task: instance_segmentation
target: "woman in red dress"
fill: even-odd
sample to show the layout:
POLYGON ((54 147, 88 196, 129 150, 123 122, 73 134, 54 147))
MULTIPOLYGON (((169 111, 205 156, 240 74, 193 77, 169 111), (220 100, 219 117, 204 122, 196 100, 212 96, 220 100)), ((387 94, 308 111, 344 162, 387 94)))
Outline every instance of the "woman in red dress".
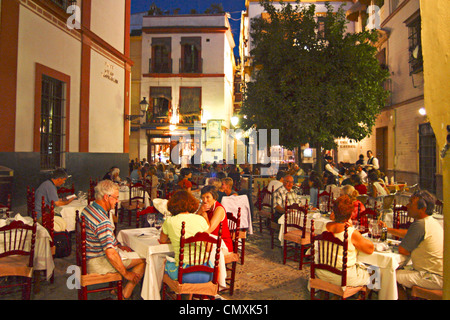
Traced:
POLYGON ((217 191, 214 186, 209 185, 202 188, 201 193, 202 204, 199 209, 198 214, 202 215, 206 220, 210 227, 207 232, 214 235, 218 235, 219 226, 222 221, 222 239, 227 247, 229 252, 233 252, 233 245, 230 232, 228 228, 228 222, 225 208, 217 201, 218 197, 217 191))

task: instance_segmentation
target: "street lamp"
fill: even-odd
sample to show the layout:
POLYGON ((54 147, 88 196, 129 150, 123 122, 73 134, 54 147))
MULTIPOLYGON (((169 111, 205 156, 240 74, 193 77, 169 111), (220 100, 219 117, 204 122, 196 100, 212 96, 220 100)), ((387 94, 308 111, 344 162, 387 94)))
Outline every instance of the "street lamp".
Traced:
POLYGON ((237 116, 233 116, 232 118, 231 116, 231 123, 235 128, 239 122, 239 118, 237 116))
POLYGON ((142 114, 138 115, 126 115, 125 118, 126 120, 131 121, 135 120, 135 119, 144 117, 145 116, 148 109, 149 104, 146 100, 146 97, 144 97, 142 101, 140 103, 140 110, 142 114))

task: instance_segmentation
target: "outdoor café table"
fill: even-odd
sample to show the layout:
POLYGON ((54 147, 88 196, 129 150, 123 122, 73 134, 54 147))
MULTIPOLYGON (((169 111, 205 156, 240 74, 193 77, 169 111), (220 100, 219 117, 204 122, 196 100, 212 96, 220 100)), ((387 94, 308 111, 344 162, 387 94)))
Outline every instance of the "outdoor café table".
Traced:
MULTIPOLYGON (((155 228, 138 228, 136 229, 126 229, 119 232, 117 239, 121 244, 127 246, 137 253, 142 258, 146 260, 146 265, 142 287, 141 296, 144 300, 160 300, 161 298, 160 293, 164 271, 166 256, 173 256, 173 250, 171 244, 159 244, 160 231, 155 228)), ((219 271, 219 283, 221 287, 226 287, 225 281, 226 273, 219 271)), ((225 270, 225 262, 223 254, 220 254, 219 270, 225 270)))
MULTIPOLYGON (((50 245, 50 236, 48 232, 41 224, 37 223, 36 234, 35 250, 34 254, 33 267, 34 271, 46 271, 47 280, 49 280, 52 274, 55 267, 51 250, 50 245)), ((25 224, 32 225, 32 218, 26 216, 24 217, 18 214, 13 218, 9 218, 10 221, 15 220, 19 220, 24 222, 25 224)), ((0 253, 4 252, 3 245, 4 239, 0 238, 0 253)), ((8 225, 8 221, 4 219, 0 219, 0 226, 8 225)), ((30 237, 29 235, 31 242, 31 234, 30 237)))
MULTIPOLYGON (((310 232, 311 222, 311 220, 314 220, 314 226, 315 234, 320 234, 325 224, 332 221, 329 217, 330 216, 325 216, 321 215, 319 211, 310 211, 307 215, 307 224, 306 228, 308 232, 310 232)), ((284 243, 284 230, 285 218, 284 214, 278 219, 278 224, 280 224, 280 230, 278 239, 280 240, 282 246, 284 243)))
MULTIPOLYGON (((129 191, 129 187, 125 185, 124 185, 120 187, 119 192, 119 209, 121 206, 121 202, 124 202, 129 200, 129 195, 130 197, 129 191)), ((144 201, 145 208, 149 206, 150 204, 150 200, 147 192, 145 192, 145 196, 144 201)))
MULTIPOLYGON (((384 251, 380 252, 376 250, 370 255, 360 252, 358 254, 358 261, 368 265, 379 267, 380 273, 380 287, 378 293, 378 300, 397 300, 398 296, 396 274, 396 270, 399 266, 404 264, 408 262, 408 257, 392 251, 392 249, 389 251, 384 251)), ((375 249, 377 246, 375 243, 375 249)))
MULTIPOLYGON (((84 209, 88 205, 87 200, 76 199, 68 204, 63 206, 59 206, 55 207, 55 214, 61 216, 65 220, 66 224, 66 229, 69 233, 75 231, 75 225, 76 211, 78 211, 80 215, 84 209)), ((110 218, 114 226, 113 216, 114 215, 110 214, 110 218)), ((111 214, 115 211, 111 210, 111 214)))

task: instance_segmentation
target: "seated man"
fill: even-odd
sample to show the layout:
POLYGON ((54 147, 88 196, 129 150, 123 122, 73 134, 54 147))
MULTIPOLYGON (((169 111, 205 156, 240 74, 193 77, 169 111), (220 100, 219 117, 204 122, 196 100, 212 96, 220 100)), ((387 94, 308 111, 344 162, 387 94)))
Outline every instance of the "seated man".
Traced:
MULTIPOLYGON (((403 269, 397 269, 396 274, 400 300, 407 298, 405 288, 410 288, 414 285, 428 289, 438 290, 443 288, 443 228, 436 219, 432 217, 435 201, 435 197, 426 190, 414 192, 407 206, 408 216, 414 218, 414 222, 410 225, 408 229, 397 229, 387 228, 388 233, 403 239, 399 246, 399 253, 411 257, 413 267, 407 266, 403 269)), ((387 226, 381 220, 380 225, 387 226)))
POLYGON ((284 176, 283 182, 283 186, 277 189, 274 193, 273 197, 274 197, 273 201, 274 211, 274 222, 278 222, 278 219, 283 215, 285 211, 286 199, 287 197, 287 205, 289 206, 295 203, 300 203, 300 197, 293 189, 294 180, 292 176, 288 174, 284 176))
POLYGON ((36 189, 35 196, 35 209, 37 216, 38 221, 41 221, 42 215, 42 196, 44 199, 45 205, 51 205, 51 201, 54 201, 54 206, 61 206, 66 205, 72 202, 76 197, 69 199, 60 199, 57 192, 57 188, 65 184, 63 183, 67 180, 68 176, 65 170, 61 168, 57 168, 59 169, 54 170, 50 179, 45 181, 36 189))
POLYGON ((123 298, 129 298, 134 288, 143 276, 145 267, 145 259, 128 259, 122 260, 117 250, 131 251, 131 249, 120 244, 116 239, 114 235, 114 227, 108 216, 108 212, 114 208, 119 198, 119 186, 110 180, 103 180, 96 185, 95 190, 95 201, 84 209, 82 213, 86 220, 87 272, 102 274, 119 272, 128 281, 123 290, 123 298))
POLYGON ((222 197, 227 196, 238 195, 236 191, 233 190, 233 186, 234 182, 232 178, 228 177, 224 177, 226 178, 221 179, 222 184, 222 188, 219 190, 224 193, 220 195, 217 201, 220 203, 222 198, 222 197))

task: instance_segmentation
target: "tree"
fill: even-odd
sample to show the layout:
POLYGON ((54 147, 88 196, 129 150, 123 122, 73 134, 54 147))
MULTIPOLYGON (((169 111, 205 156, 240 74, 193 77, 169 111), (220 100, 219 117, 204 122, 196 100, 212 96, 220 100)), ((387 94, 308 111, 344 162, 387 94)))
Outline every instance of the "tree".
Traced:
POLYGON ((251 23, 251 33, 253 48, 251 52, 255 69, 252 75, 252 80, 247 84, 241 111, 244 130, 255 126, 262 129, 280 129, 280 144, 290 149, 309 143, 317 148, 318 162, 317 167, 321 172, 322 162, 320 152, 322 147, 329 149, 335 146, 334 138, 345 137, 359 141, 370 135, 377 116, 381 112, 389 93, 383 88, 383 83, 389 76, 388 71, 381 68, 375 56, 377 50, 373 45, 379 35, 375 30, 356 33, 346 33, 347 20, 342 5, 335 14, 331 5, 326 2, 327 12, 323 18, 318 19, 315 15, 315 5, 300 5, 282 4, 279 10, 268 1, 261 2, 270 19, 254 18, 251 23))
POLYGON ((203 12, 206 14, 215 14, 224 13, 224 11, 223 7, 221 3, 212 3, 209 8, 208 8, 203 12))

